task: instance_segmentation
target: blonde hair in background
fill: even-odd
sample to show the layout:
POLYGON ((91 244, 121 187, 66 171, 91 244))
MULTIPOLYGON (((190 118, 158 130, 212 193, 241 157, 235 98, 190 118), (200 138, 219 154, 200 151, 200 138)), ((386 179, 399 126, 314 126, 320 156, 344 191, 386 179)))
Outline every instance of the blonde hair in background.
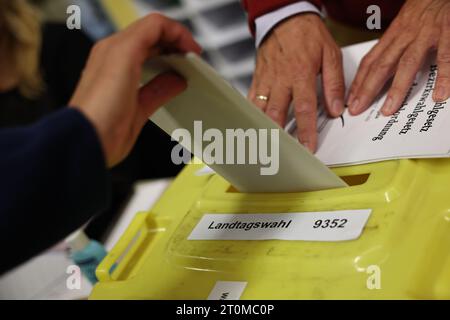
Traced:
POLYGON ((44 85, 40 70, 41 30, 40 17, 38 11, 25 0, 0 0, 0 50, 5 50, 0 55, 5 58, 8 63, 13 69, 11 70, 18 78, 18 87, 22 95, 31 98, 37 97, 42 92, 44 85))

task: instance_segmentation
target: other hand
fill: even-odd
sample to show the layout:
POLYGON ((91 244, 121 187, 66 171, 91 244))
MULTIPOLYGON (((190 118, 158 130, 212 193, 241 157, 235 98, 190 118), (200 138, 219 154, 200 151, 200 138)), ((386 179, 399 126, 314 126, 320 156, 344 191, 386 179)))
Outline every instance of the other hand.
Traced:
POLYGON ((423 64, 429 52, 437 50, 437 59, 438 73, 432 98, 436 101, 442 101, 448 99, 450 95, 450 0, 408 0, 375 47, 363 58, 351 87, 348 102, 350 113, 356 115, 366 110, 387 82, 393 77, 393 81, 381 110, 384 115, 392 115, 400 108, 417 73, 423 64))
POLYGON ((343 72, 341 50, 337 45, 319 16, 312 13, 303 13, 287 19, 276 26, 263 42, 257 53, 256 69, 249 94, 249 99, 282 127, 285 125, 286 117, 291 101, 294 106, 299 141, 313 152, 317 149, 317 76, 321 72, 325 99, 325 106, 329 114, 334 117, 340 116, 344 109, 344 100, 345 88, 343 72))

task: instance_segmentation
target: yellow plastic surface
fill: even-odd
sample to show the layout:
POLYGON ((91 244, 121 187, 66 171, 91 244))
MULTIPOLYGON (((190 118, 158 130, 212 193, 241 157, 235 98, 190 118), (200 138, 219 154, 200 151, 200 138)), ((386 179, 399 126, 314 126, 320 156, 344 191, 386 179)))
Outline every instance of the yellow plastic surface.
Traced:
POLYGON ((217 281, 244 281, 249 282, 240 299, 413 299, 417 298, 438 299, 450 299, 450 160, 446 159, 391 161, 332 169, 353 186, 346 188, 314 192, 279 194, 244 194, 237 192, 219 176, 196 176, 195 172, 203 166, 190 164, 186 167, 150 212, 138 214, 133 222, 117 244, 97 269, 99 282, 93 289, 91 299, 206 299, 217 281), (253 241, 188 241, 187 237, 204 213, 274 213, 324 211, 368 208, 374 209, 359 239, 350 241, 334 242, 283 241, 277 240, 253 241), (381 289, 369 289, 367 284, 373 264, 380 268, 381 289))
POLYGON ((100 0, 101 4, 107 13, 109 17, 117 29, 122 29, 126 27, 133 22, 139 17, 137 8, 133 5, 133 1, 129 0, 100 0))

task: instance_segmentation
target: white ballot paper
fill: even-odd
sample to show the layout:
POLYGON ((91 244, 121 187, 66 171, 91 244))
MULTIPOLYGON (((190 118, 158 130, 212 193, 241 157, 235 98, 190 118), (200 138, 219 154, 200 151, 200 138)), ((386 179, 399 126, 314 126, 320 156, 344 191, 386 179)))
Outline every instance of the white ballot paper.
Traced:
MULTIPOLYGON (((390 159, 403 158, 448 157, 450 153, 450 105, 449 100, 439 103, 433 101, 432 96, 437 70, 435 59, 431 56, 418 74, 400 110, 392 116, 382 116, 380 110, 386 98, 386 90, 382 93, 372 105, 363 114, 356 116, 352 116, 346 111, 341 118, 328 119, 322 109, 318 122, 319 134, 317 156, 325 165, 334 166, 371 162, 390 159)), ((349 88, 361 59, 377 42, 371 41, 347 47, 343 49, 345 79, 347 88, 349 88)), ((292 134, 296 137, 296 131, 292 130, 292 134)))
POLYGON ((152 59, 146 68, 149 77, 168 69, 174 70, 187 79, 188 87, 184 92, 160 109, 150 119, 164 130, 199 159, 203 159, 205 148, 214 141, 204 133, 207 131, 222 135, 221 142, 216 137, 214 142, 228 143, 227 131, 236 129, 249 130, 256 130, 259 138, 256 144, 245 143, 244 159, 238 160, 234 154, 238 152, 237 147, 222 152, 223 160, 212 163, 207 163, 209 167, 226 179, 241 192, 299 192, 343 187, 347 185, 327 167, 292 137, 277 125, 216 73, 211 67, 195 54, 191 53, 185 55, 170 55, 152 59), (191 134, 189 138, 177 139, 180 128, 191 134), (277 134, 264 139, 264 131, 277 134), (270 157, 261 157, 262 150, 267 152, 270 157), (253 157, 253 163, 249 160, 253 157))

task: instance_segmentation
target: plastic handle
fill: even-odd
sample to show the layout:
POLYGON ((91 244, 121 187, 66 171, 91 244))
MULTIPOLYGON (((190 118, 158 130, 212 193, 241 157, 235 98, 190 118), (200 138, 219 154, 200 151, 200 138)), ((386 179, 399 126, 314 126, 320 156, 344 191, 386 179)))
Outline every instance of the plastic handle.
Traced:
POLYGON ((146 222, 147 213, 143 212, 136 215, 124 234, 121 237, 116 244, 108 254, 97 267, 96 272, 97 279, 101 282, 105 282, 112 281, 111 272, 112 267, 118 267, 117 263, 118 259, 122 256, 129 247, 132 242, 136 240, 136 236, 142 229, 142 227, 146 222))

